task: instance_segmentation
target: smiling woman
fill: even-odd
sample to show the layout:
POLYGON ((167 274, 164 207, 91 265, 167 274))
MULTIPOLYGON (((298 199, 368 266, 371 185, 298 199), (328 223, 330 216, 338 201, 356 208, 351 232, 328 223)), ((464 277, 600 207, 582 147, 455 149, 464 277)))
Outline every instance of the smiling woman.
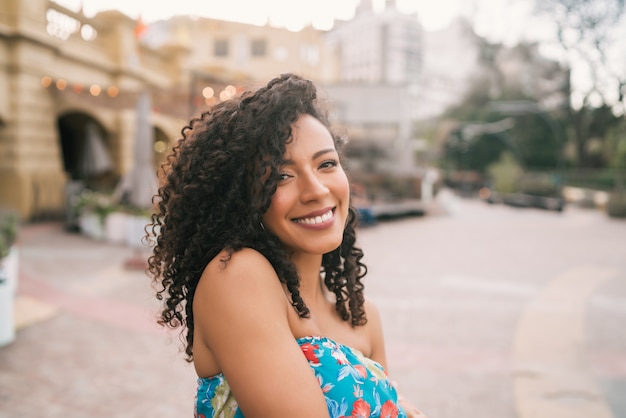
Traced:
POLYGON ((385 373, 386 359, 381 323, 376 307, 365 298, 362 280, 366 272, 361 249, 355 246, 357 217, 350 205, 349 183, 341 164, 341 139, 333 133, 313 83, 298 76, 287 73, 270 81, 266 86, 221 103, 191 121, 167 160, 156 202, 151 239, 157 241, 148 265, 160 300, 165 300, 159 323, 184 330, 187 359, 193 362, 199 378, 195 413, 200 417, 243 417, 272 416, 323 417, 328 416, 423 417, 411 404, 400 402, 395 388, 385 373))
POLYGON ((331 252, 340 246, 343 236, 343 232, 348 216, 349 194, 348 179, 339 162, 339 156, 334 144, 333 138, 326 126, 312 116, 306 114, 298 117, 293 126, 292 140, 286 145, 285 160, 280 168, 280 179, 270 207, 263 217, 264 226, 277 236, 283 244, 290 248, 295 257, 299 252, 323 254, 331 252))

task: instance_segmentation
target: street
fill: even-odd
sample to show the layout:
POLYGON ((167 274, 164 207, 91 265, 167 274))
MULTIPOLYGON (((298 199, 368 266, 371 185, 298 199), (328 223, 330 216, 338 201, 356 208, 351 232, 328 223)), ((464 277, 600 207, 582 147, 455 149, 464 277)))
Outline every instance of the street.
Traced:
POLYGON ((371 297, 377 301, 384 315, 391 375, 397 379, 400 389, 431 417, 457 418, 464 416, 495 418, 626 417, 626 222, 614 220, 599 212, 570 207, 563 213, 490 205, 477 201, 453 199, 447 215, 400 220, 362 231, 360 236, 370 270, 367 288, 371 297))
MULTIPOLYGON (((400 392, 431 418, 483 417, 488 418, 626 418, 626 232, 626 221, 610 219, 600 211, 567 206, 563 213, 532 209, 522 209, 459 198, 444 190, 432 215, 386 221, 358 231, 369 272, 365 279, 366 295, 377 303, 384 321, 390 377, 397 382, 400 392)), ((156 305, 151 293, 149 279, 140 270, 125 268, 125 263, 136 255, 131 248, 94 241, 80 235, 65 233, 61 224, 33 224, 24 227, 20 236, 20 279, 18 287, 18 320, 20 325, 15 342, 0 349, 0 418, 192 417, 196 378, 192 367, 184 361, 177 332, 167 333, 153 322, 156 305)))

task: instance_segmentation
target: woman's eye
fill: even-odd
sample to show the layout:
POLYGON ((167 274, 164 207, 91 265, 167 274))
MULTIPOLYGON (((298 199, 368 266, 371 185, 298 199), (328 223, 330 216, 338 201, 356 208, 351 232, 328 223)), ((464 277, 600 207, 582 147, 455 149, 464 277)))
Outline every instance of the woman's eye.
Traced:
POLYGON ((282 181, 283 181, 289 178, 291 176, 287 173, 279 173, 279 180, 282 181))
POLYGON ((338 161, 336 160, 327 160, 321 163, 320 168, 329 168, 338 166, 338 161))

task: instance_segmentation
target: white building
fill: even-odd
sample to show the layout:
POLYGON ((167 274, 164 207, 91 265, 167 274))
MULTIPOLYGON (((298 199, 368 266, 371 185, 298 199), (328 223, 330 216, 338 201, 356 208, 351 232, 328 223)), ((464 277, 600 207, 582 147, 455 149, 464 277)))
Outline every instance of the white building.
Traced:
POLYGON ((330 45, 337 50, 339 65, 339 79, 343 82, 363 82, 375 84, 412 84, 418 81, 422 60, 421 55, 422 29, 416 15, 403 13, 397 9, 395 0, 387 0, 384 11, 378 12, 373 9, 372 0, 360 0, 354 19, 344 22, 336 22, 334 27, 327 37, 330 45))
POLYGON ((480 61, 480 54, 479 39, 468 21, 458 18, 450 23, 447 27, 439 30, 424 32, 422 48, 423 64, 419 82, 420 107, 416 111, 418 119, 425 119, 437 117, 449 107, 459 102, 468 91, 472 84, 483 71, 480 61))
POLYGON ((327 35, 328 47, 335 51, 337 58, 338 81, 324 86, 324 92, 334 106, 335 117, 347 130, 350 140, 359 141, 363 144, 371 144, 380 149, 385 149, 392 159, 387 163, 392 171, 411 172, 414 166, 411 144, 414 135, 411 128, 418 97, 416 90, 422 65, 422 29, 416 14, 406 14, 397 9, 395 0, 387 0, 383 11, 375 11, 371 0, 360 0, 354 18, 349 21, 336 22, 334 27, 327 35))

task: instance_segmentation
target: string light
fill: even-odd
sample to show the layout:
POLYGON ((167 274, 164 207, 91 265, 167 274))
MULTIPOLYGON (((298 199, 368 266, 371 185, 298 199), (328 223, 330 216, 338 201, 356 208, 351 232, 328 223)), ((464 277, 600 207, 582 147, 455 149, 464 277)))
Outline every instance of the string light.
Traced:
POLYGON ((206 98, 204 99, 209 99, 213 97, 214 97, 214 89, 210 87, 205 87, 202 91, 202 95, 206 98))
POLYGON ((95 84, 91 86, 89 90, 91 95, 94 96, 99 96, 99 95, 101 92, 101 87, 98 85, 95 84))
MULTIPOLYGON (((120 90, 117 86, 113 85, 107 87, 103 87, 97 84, 93 84, 87 89, 82 83, 75 83, 71 84, 65 79, 55 79, 51 76, 45 75, 41 77, 40 82, 43 87, 48 88, 54 85, 58 90, 63 91, 69 88, 76 94, 80 94, 87 92, 94 97, 99 97, 105 92, 108 97, 113 98, 117 98, 120 94, 120 90)), ((195 107, 204 104, 208 106, 212 106, 221 101, 229 100, 244 91, 242 86, 227 85, 217 96, 213 87, 207 86, 202 89, 201 93, 201 97, 194 95, 192 99, 195 107)), ((129 94, 131 95, 138 94, 138 92, 126 92, 125 98, 129 94)), ((159 108, 155 106, 154 111, 158 112, 159 108)))
POLYGON ((111 86, 107 88, 107 94, 110 95, 108 96, 113 98, 118 96, 119 92, 119 89, 115 86, 111 86))
MULTIPOLYGON (((40 82, 43 87, 48 88, 54 84, 58 90, 65 90, 68 86, 68 82, 64 79, 57 79, 55 82, 52 77, 48 75, 46 75, 41 78, 40 82)), ((98 96, 102 93, 103 89, 102 87, 96 84, 92 84, 89 89, 89 93, 93 96, 98 96)), ((118 87, 114 86, 110 86, 106 88, 106 92, 108 96, 114 98, 119 95, 119 91, 118 87)), ((82 93, 84 89, 83 85, 79 83, 71 84, 71 90, 77 94, 82 93)))

